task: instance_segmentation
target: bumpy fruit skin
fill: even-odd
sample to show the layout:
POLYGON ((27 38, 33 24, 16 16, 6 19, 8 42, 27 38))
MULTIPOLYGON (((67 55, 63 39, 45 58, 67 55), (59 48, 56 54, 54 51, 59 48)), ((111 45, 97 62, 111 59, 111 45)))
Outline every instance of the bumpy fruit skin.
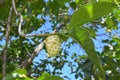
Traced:
POLYGON ((45 44, 46 48, 48 55, 47 53, 48 57, 53 57, 57 56, 60 50, 61 42, 61 41, 58 35, 51 35, 47 37, 45 41, 45 44))

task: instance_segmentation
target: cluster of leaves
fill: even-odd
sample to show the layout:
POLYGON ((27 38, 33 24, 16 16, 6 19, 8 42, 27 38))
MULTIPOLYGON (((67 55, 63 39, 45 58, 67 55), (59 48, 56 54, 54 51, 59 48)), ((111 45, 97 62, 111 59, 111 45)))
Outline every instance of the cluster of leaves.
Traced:
MULTIPOLYGON (((10 38, 11 36, 11 43, 10 43, 7 55, 7 74, 9 74, 7 77, 8 80, 12 79, 21 80, 19 79, 31 80, 35 78, 35 79, 42 80, 64 80, 61 78, 56 76, 52 76, 47 73, 42 73, 45 71, 51 73, 49 74, 58 75, 64 74, 61 71, 66 64, 71 68, 71 74, 75 74, 75 78, 82 78, 86 80, 88 80, 92 79, 92 75, 96 80, 103 79, 105 79, 105 75, 106 73, 106 78, 115 80, 115 79, 119 77, 120 73, 119 69, 120 67, 119 63, 120 61, 119 51, 120 43, 119 38, 112 38, 112 40, 110 40, 104 41, 108 44, 111 44, 114 50, 110 50, 110 48, 106 46, 102 52, 103 53, 97 53, 95 50, 94 44, 92 40, 92 39, 96 37, 95 32, 97 28, 96 26, 101 25, 101 27, 106 27, 108 31, 109 30, 118 29, 118 24, 120 20, 120 9, 116 7, 118 6, 120 2, 116 0, 97 0, 100 2, 96 2, 96 0, 74 0, 76 1, 68 0, 17 0, 16 1, 17 10, 22 14, 24 18, 23 31, 25 33, 31 33, 40 29, 47 22, 49 22, 53 25, 45 28, 53 28, 50 30, 54 30, 60 24, 65 24, 67 32, 67 34, 62 34, 62 36, 65 36, 70 37, 79 44, 84 50, 87 54, 89 56, 83 55, 84 56, 77 55, 78 53, 73 54, 70 58, 74 61, 69 61, 68 59, 69 53, 65 50, 64 52, 65 54, 61 56, 58 56, 52 60, 48 58, 43 60, 39 60, 42 62, 37 62, 36 65, 32 62, 25 70, 19 69, 21 70, 16 70, 19 66, 24 60, 24 59, 29 57, 34 50, 34 47, 41 42, 41 40, 45 38, 43 37, 37 37, 25 39, 25 38, 20 37, 17 31, 18 27, 18 18, 14 13, 12 14, 11 29, 10 38), (54 70, 50 72, 50 69, 47 69, 47 65, 48 65, 52 66, 54 70), (107 20, 103 24, 100 17, 102 17, 107 20), (87 24, 91 25, 93 26, 89 28, 87 24), (72 18, 70 18, 71 16, 72 14, 72 18), (76 65, 73 63, 77 63, 76 65), (28 77, 32 77, 32 79, 30 78, 28 77), (113 12, 110 14, 108 13, 113 12), (15 71, 12 73, 10 72, 15 71)), ((4 15, 0 18, 0 30, 2 35, 0 35, 0 39, 3 41, 5 34, 6 21, 8 17, 9 12, 9 8, 11 5, 11 0, 7 0, 3 3, 5 4, 0 5, 0 15, 4 15)), ((2 43, 3 46, 0 46, 0 56, 2 56, 2 51, 4 47, 2 43)), ((39 33, 45 33, 50 31, 45 30, 47 31, 42 31, 39 33)), ((2 69, 0 69, 0 72, 2 72, 2 69)), ((1 61, 0 64, 2 64, 1 61)))
POLYGON ((61 77, 57 76, 50 75, 49 73, 45 72, 39 77, 37 78, 32 78, 32 79, 28 77, 27 78, 27 73, 25 69, 18 69, 12 72, 12 73, 7 75, 6 80, 63 80, 61 77))

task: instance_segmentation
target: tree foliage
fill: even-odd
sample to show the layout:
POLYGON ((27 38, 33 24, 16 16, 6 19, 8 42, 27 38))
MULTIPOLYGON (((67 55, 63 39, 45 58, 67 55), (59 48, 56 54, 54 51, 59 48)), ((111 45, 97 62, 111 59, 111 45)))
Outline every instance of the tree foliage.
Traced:
MULTIPOLYGON (((71 77, 68 75, 65 76, 63 71, 66 66, 71 69, 70 72, 71 75, 75 75, 73 79, 77 79, 92 80, 93 77, 96 80, 115 80, 119 78, 120 74, 120 64, 119 66, 120 58, 119 54, 120 50, 120 31, 119 33, 120 27, 120 10, 119 6, 120 2, 117 0, 14 0, 1 0, 0 3, 0 60, 0 79, 5 80, 44 80, 63 80, 67 78, 71 80, 71 77), (47 56, 48 47, 43 46, 47 38, 54 34, 60 37, 62 44, 67 44, 63 46, 62 45, 57 56, 51 57, 47 56), (82 55, 78 52, 71 54, 71 47, 74 47, 73 50, 75 50, 75 46, 74 45, 78 44, 84 54, 82 55), (100 47, 98 47, 98 52, 96 49, 97 44, 105 44, 100 53, 100 47), (99 38, 103 37, 100 43, 96 43, 98 36, 99 38), (43 50, 46 56, 40 54, 43 50), (100 33, 98 33, 100 29, 104 29, 104 32, 100 31, 100 33), (40 58, 36 56, 40 55, 40 58), (37 61, 33 61, 37 58, 37 61), (47 67, 53 67, 52 68, 47 67)), ((49 51, 55 52, 54 47, 61 47, 54 42, 57 39, 49 39, 52 43, 49 48, 49 51)), ((45 45, 48 44, 50 43, 46 43, 45 45)))

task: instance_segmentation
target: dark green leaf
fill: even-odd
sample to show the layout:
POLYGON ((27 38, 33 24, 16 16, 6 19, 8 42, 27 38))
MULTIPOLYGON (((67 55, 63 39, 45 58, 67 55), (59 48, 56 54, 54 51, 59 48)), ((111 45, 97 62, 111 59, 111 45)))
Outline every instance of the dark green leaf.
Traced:
POLYGON ((10 0, 6 0, 3 4, 0 4, 0 16, 1 14, 0 18, 1 20, 5 20, 8 16, 10 8, 11 2, 10 0), (3 13, 4 13, 4 14, 3 15, 3 13))
POLYGON ((109 29, 117 29, 117 24, 116 26, 117 22, 113 19, 115 18, 112 18, 108 17, 106 21, 107 27, 109 29))
POLYGON ((72 32, 68 35, 71 37, 81 45, 84 50, 85 50, 89 57, 95 64, 99 69, 100 70, 103 77, 104 77, 105 74, 104 73, 103 69, 100 64, 100 59, 98 57, 97 53, 95 51, 94 45, 92 40, 90 36, 90 34, 88 30, 85 29, 87 28, 75 27, 76 28, 72 29, 72 32))
POLYGON ((30 6, 32 10, 33 13, 37 15, 38 14, 42 11, 43 7, 45 7, 45 3, 44 0, 34 0, 36 1, 31 1, 30 6))
POLYGON ((75 79, 79 78, 78 77, 78 73, 75 74, 75 79))
POLYGON ((103 59, 103 60, 106 64, 106 65, 110 71, 111 69, 113 73, 116 73, 116 70, 115 63, 112 58, 105 56, 103 59))
POLYGON ((76 3, 75 2, 71 2, 70 5, 75 11, 76 8, 76 3))
POLYGON ((2 74, 0 72, 0 79, 2 79, 2 74))

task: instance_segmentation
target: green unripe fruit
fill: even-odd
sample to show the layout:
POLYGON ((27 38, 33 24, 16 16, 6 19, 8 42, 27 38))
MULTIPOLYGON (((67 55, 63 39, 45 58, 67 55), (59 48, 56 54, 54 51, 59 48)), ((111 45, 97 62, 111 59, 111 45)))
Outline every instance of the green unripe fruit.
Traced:
POLYGON ((60 50, 61 42, 60 37, 57 35, 51 35, 47 37, 45 41, 45 44, 46 48, 48 55, 47 53, 48 57, 53 57, 57 56, 60 50))

